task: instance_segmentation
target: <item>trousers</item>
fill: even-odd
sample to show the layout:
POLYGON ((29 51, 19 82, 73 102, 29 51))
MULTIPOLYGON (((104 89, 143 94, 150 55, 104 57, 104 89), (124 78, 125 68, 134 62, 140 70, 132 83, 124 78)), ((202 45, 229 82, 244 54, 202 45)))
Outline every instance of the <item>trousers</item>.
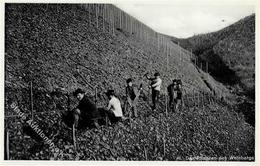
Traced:
POLYGON ((152 109, 156 109, 157 103, 159 98, 160 92, 160 91, 153 89, 152 90, 152 102, 153 104, 152 109))

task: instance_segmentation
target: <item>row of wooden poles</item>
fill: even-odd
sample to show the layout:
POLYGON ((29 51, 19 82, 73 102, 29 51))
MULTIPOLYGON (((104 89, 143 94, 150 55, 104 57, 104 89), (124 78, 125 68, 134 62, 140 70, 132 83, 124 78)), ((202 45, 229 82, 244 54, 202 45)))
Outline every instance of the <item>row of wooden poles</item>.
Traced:
MULTIPOLYGON (((220 99, 213 95, 212 93, 208 92, 201 91, 195 88, 194 88, 191 93, 187 93, 185 89, 183 91, 183 105, 180 111, 181 112, 183 108, 189 109, 192 107, 204 110, 207 105, 217 103, 220 99)), ((167 135, 170 131, 168 122, 166 119, 166 130, 167 132, 162 134, 162 139, 163 147, 162 145, 163 151, 163 157, 167 156, 166 155, 167 147, 167 135)), ((165 117, 167 117, 170 112, 168 102, 168 97, 165 92, 165 117)), ((148 148, 144 145, 143 148, 144 156, 145 160, 149 160, 149 152, 152 153, 157 153, 154 151, 155 152, 150 152, 148 148)), ((75 131, 73 129, 73 141, 75 149, 77 151, 78 143, 75 131)), ((133 129, 135 124, 136 126, 137 124, 131 117, 129 113, 129 118, 130 128, 133 129)), ((155 145, 153 146, 158 146, 159 142, 159 132, 157 127, 156 130, 156 138, 155 145)), ((162 120, 162 116, 164 115, 159 114, 159 119, 160 123, 162 120)), ((95 96, 97 96, 97 87, 95 87, 95 96)), ((144 114, 145 124, 147 121, 146 117, 146 113, 144 114)))
MULTIPOLYGON (((185 93, 187 92, 184 89, 183 102, 184 106, 189 108, 192 107, 199 107, 204 109, 204 107, 208 104, 212 104, 215 100, 216 102, 215 96, 214 96, 210 93, 208 93, 194 89, 192 94, 185 93)), ((40 114, 51 113, 49 112, 34 112, 33 103, 34 103, 33 96, 33 85, 31 81, 30 86, 30 93, 31 113, 25 114, 26 115, 31 115, 32 120, 34 118, 34 114, 40 114)), ((10 136, 8 129, 4 129, 6 130, 5 135, 5 159, 8 160, 9 160, 9 134, 10 136)), ((76 151, 77 149, 77 142, 76 131, 74 125, 73 126, 72 130, 73 144, 76 151)), ((165 92, 165 114, 167 117, 169 112, 168 101, 168 97, 165 92)), ((95 92, 95 103, 97 106, 97 94, 98 88, 96 87, 92 87, 95 92)), ((19 116, 17 115, 13 115, 9 116, 5 116, 5 118, 15 118, 19 116)), ((132 129, 133 122, 130 118, 130 126, 132 129)))
POLYGON ((199 60, 197 56, 192 53, 192 50, 186 50, 181 47, 180 43, 176 44, 171 41, 170 37, 157 32, 143 23, 139 21, 139 20, 118 8, 114 5, 110 4, 81 4, 80 7, 86 12, 88 19, 87 21, 94 26, 104 32, 107 32, 115 36, 116 29, 126 32, 128 32, 130 36, 134 36, 140 40, 157 48, 157 51, 162 53, 166 55, 167 69, 169 64, 168 56, 179 56, 180 61, 186 61, 190 62, 192 60, 195 65, 201 69, 208 73, 208 62, 201 60, 199 60), (179 49, 178 55, 174 55, 173 50, 177 48, 179 49))
MULTIPOLYGON (((197 57, 190 51, 184 49, 178 44, 171 42, 171 40, 164 35, 160 34, 128 14, 115 6, 111 4, 80 4, 81 8, 85 10, 88 15, 88 22, 93 25, 100 29, 104 32, 108 32, 115 36, 115 29, 119 29, 126 32, 149 44, 151 44, 157 48, 158 52, 162 52, 166 54, 167 69, 169 64, 168 56, 177 56, 173 54, 173 49, 177 49, 172 46, 174 45, 178 46, 179 51, 179 57, 181 61, 189 61, 193 59, 196 66, 202 69, 204 66, 204 71, 208 72, 208 63, 199 62, 197 57), (189 56, 184 57, 185 54, 189 56)), ((34 107, 33 94, 33 86, 31 81, 30 86, 31 113, 30 114, 32 119, 34 118, 34 114, 39 114, 50 113, 48 112, 33 112, 34 107)), ((202 93, 202 95, 194 95, 197 93, 194 93, 193 98, 194 106, 201 102, 196 103, 196 101, 208 101, 211 99, 206 100, 202 100, 209 95, 202 93)), ((5 156, 8 161, 9 157, 9 132, 7 129, 6 139, 6 143, 5 152, 5 156)), ((77 147, 76 142, 76 135, 74 125, 73 128, 73 141, 75 148, 77 147)), ((4 117, 6 118, 17 117, 17 115, 12 115, 4 117)), ((95 88, 95 95, 97 99, 97 97, 97 88, 95 88)), ((188 103, 190 97, 187 97, 185 103, 188 103)), ((168 113, 167 106, 166 108, 166 114, 168 113)), ((203 102, 203 107, 205 103, 203 102)), ((95 102, 97 102, 96 98, 95 102)), ((167 103, 167 97, 166 100, 167 103)))
MULTIPOLYGON (((200 109, 204 110, 207 105, 215 103, 220 99, 216 99, 212 94, 212 93, 200 91, 196 91, 196 89, 193 89, 193 93, 189 94, 184 90, 183 101, 182 99, 183 104, 180 110, 178 111, 181 112, 183 108, 184 109, 190 109, 191 107, 200 109)), ((168 134, 170 131, 168 120, 168 115, 173 111, 169 109, 169 108, 168 97, 165 92, 165 98, 164 98, 160 98, 165 101, 165 112, 166 122, 165 120, 166 129, 165 127, 166 132, 162 134, 161 140, 162 142, 162 152, 163 158, 166 157, 167 147, 168 134)), ((145 146, 143 146, 143 153, 145 160, 150 160, 150 158, 149 154, 155 154, 156 150, 151 151, 145 146)), ((154 143, 153 141, 154 146, 158 146, 160 141, 159 138, 159 133, 158 128, 155 129, 156 139, 154 143)), ((132 120, 130 116, 129 115, 130 123, 130 129, 134 128, 134 125, 137 125, 135 121, 132 120)), ((161 124, 162 121, 162 114, 158 114, 158 119, 161 124)), ((146 114, 144 120, 146 124, 146 114)))
MULTIPOLYGON (((187 94, 184 90, 184 93, 182 101, 183 102, 180 110, 178 111, 181 112, 183 108, 189 109, 192 107, 204 110, 205 108, 208 104, 212 104, 218 102, 219 99, 214 97, 211 93, 201 91, 197 91, 194 89, 192 94, 187 94)), ((165 124, 166 122, 166 129, 165 127, 166 132, 162 134, 162 150, 163 158, 165 158, 166 157, 168 134, 170 131, 168 121, 168 114, 172 112, 172 110, 169 110, 168 96, 165 93, 165 115, 166 119, 165 124)), ((151 151, 145 146, 143 148, 144 156, 145 160, 150 160, 149 152, 155 154, 156 152, 155 150, 151 151)), ((156 130, 156 139, 154 143, 154 146, 158 146, 159 142, 159 133, 157 128, 156 130)), ((163 115, 159 114, 159 122, 161 122, 162 116, 163 115)), ((132 125, 131 123, 133 123, 131 119, 130 118, 130 126, 132 129, 132 125)), ((145 120, 146 122, 146 117, 145 120)))
MULTIPOLYGON (((213 94, 208 92, 206 92, 193 88, 192 93, 187 93, 185 89, 184 88, 183 95, 184 100, 187 99, 184 101, 184 105, 186 102, 188 106, 189 104, 192 101, 194 105, 195 106, 200 104, 204 106, 205 105, 204 101, 215 101, 215 98, 218 96, 213 96, 213 94)), ((30 108, 31 113, 23 114, 26 115, 31 115, 31 119, 34 119, 34 114, 42 114, 47 113, 54 112, 56 111, 52 111, 46 112, 47 111, 39 112, 34 112, 34 108, 33 89, 33 85, 31 81, 30 86, 30 98, 31 110, 30 108)), ((96 86, 88 85, 93 88, 91 89, 94 90, 95 98, 95 103, 97 106, 98 102, 98 87, 96 86)), ((19 116, 20 115, 8 115, 4 117, 7 118, 15 118, 19 116)), ((167 102, 167 95, 165 92, 165 98, 167 102)), ((205 103, 208 104, 212 104, 211 102, 209 103, 205 103)), ((147 94, 150 95, 150 94, 151 93, 147 94)))

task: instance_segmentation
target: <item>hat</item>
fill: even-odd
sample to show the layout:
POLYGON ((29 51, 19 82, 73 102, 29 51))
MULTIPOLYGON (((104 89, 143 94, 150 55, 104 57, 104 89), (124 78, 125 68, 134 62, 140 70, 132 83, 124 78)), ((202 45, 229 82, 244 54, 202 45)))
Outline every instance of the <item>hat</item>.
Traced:
POLYGON ((160 76, 159 72, 155 72, 154 76, 160 76))
POLYGON ((82 93, 80 94, 84 93, 83 94, 86 92, 79 88, 77 89, 73 92, 73 96, 77 96, 77 94, 82 93))
POLYGON ((114 90, 107 90, 107 92, 105 93, 107 96, 114 95, 115 94, 114 90))
POLYGON ((182 85, 182 83, 181 79, 178 79, 177 82, 179 85, 182 85))
POLYGON ((177 83, 177 79, 174 79, 172 80, 173 84, 177 85, 178 81, 177 83))
POLYGON ((129 77, 126 81, 127 83, 132 82, 132 79, 130 78, 129 77))

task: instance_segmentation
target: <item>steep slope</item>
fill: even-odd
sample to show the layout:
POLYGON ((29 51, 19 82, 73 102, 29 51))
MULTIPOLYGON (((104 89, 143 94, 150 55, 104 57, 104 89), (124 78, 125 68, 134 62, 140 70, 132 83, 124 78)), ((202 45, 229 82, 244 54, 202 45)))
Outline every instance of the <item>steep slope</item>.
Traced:
MULTIPOLYGON (((110 31, 111 24, 105 21, 105 30, 103 30, 103 18, 99 17, 99 28, 95 22, 96 15, 89 12, 80 5, 67 4, 6 4, 5 11, 5 115, 16 114, 10 105, 15 102, 23 113, 29 113, 33 108, 34 120, 48 137, 52 139, 56 147, 63 151, 62 156, 58 156, 47 145, 25 136, 21 129, 25 122, 18 118, 6 118, 5 124, 10 133, 10 149, 11 159, 40 159, 87 160, 189 160, 189 156, 197 156, 220 157, 224 155, 229 156, 251 156, 250 160, 254 160, 254 128, 246 123, 241 115, 229 108, 211 100, 206 101, 208 105, 194 105, 196 99, 186 98, 191 104, 186 106, 183 111, 175 114, 171 112, 165 114, 165 88, 172 78, 181 77, 185 86, 185 94, 192 94, 194 90, 206 92, 211 92, 203 78, 211 80, 213 88, 220 89, 226 89, 209 76, 196 68, 190 61, 185 50, 181 50, 182 58, 178 56, 180 52, 179 48, 168 40, 166 42, 170 47, 172 51, 168 59, 168 70, 166 56, 162 48, 140 39, 135 36, 136 32, 130 33, 116 26, 114 36, 110 31), (68 100, 68 96, 78 87, 85 89, 90 97, 94 97, 94 87, 98 87, 98 107, 105 106, 107 100, 104 95, 104 91, 108 88, 114 88, 123 103, 124 99, 125 78, 132 77, 136 80, 136 84, 140 83, 143 75, 148 71, 152 75, 156 69, 160 72, 163 80, 161 106, 155 113, 149 107, 149 101, 141 100, 139 105, 140 115, 137 119, 123 122, 113 127, 104 125, 100 130, 85 130, 77 132, 78 150, 74 150, 70 131, 62 123, 58 112, 72 109, 76 103, 75 99, 68 100), (56 88, 63 91, 69 95, 60 94, 50 95, 56 92, 56 88), (30 94, 30 85, 31 81, 33 95, 30 94)), ((144 81, 145 96, 150 98, 147 87, 148 82, 144 81)), ((32 118, 31 114, 26 114, 28 119, 32 118)))
POLYGON ((194 54, 198 57, 199 61, 205 61, 209 63, 209 71, 212 76, 217 80, 221 82, 226 85, 235 96, 231 97, 236 106, 236 110, 239 112, 243 112, 247 120, 250 124, 254 125, 255 120, 255 14, 253 14, 219 31, 211 33, 198 35, 185 39, 170 38, 175 42, 180 42, 181 46, 189 50, 192 49, 194 54))
POLYGON ((246 90, 252 93, 250 97, 254 97, 255 73, 255 15, 253 14, 235 23, 230 26, 219 31, 207 34, 203 34, 194 36, 190 38, 184 39, 179 39, 173 38, 171 39, 179 41, 182 46, 187 49, 192 50, 201 59, 209 62, 209 69, 213 76, 219 80, 225 83, 233 85, 237 83, 241 83, 246 90))
MULTIPOLYGON (((113 87, 120 95, 124 93, 125 79, 129 77, 139 80, 148 71, 151 75, 156 69, 160 72, 164 81, 164 87, 175 77, 180 77, 184 75, 183 80, 190 88, 195 87, 202 90, 208 91, 208 89, 200 77, 194 66, 187 61, 180 61, 177 55, 169 57, 169 71, 167 71, 166 64, 166 56, 163 52, 158 52, 154 46, 137 39, 129 34, 116 31, 114 36, 108 33, 108 26, 106 23, 106 32, 89 23, 86 11, 79 6, 75 5, 61 5, 56 7, 55 5, 14 5, 15 4, 6 6, 5 58, 6 56, 6 87, 17 85, 17 87, 27 87, 31 81, 37 87, 51 91, 57 87, 65 88, 69 92, 73 91, 76 87, 83 87, 92 95, 94 90, 82 80, 77 73, 78 71, 91 86, 99 86, 99 90, 103 91, 109 87, 113 87)), ((177 54, 178 51, 173 44, 173 54, 177 54)))

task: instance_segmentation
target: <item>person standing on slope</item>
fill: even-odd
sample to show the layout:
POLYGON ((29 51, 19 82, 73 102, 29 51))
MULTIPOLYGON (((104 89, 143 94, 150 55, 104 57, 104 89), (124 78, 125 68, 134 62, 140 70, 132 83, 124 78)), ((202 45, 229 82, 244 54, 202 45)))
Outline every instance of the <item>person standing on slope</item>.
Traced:
POLYGON ((181 110, 182 110, 183 101, 182 98, 182 81, 179 79, 177 79, 176 82, 176 87, 174 87, 174 93, 175 93, 174 97, 174 101, 175 105, 174 110, 177 112, 181 110))
POLYGON ((182 103, 183 105, 182 98, 182 81, 178 79, 177 81, 177 79, 173 79, 172 85, 171 83, 167 88, 169 97, 169 105, 171 110, 173 110, 173 112, 178 112, 181 108, 182 110, 182 103))
POLYGON ((157 72, 154 74, 154 78, 150 78, 150 77, 146 75, 146 78, 151 81, 151 83, 149 87, 150 88, 152 89, 152 102, 153 104, 152 109, 155 110, 156 110, 156 106, 159 98, 161 85, 162 84, 162 80, 161 80, 159 72, 157 72))
POLYGON ((130 112, 126 111, 129 113, 129 117, 131 117, 133 111, 134 113, 134 117, 137 117, 137 108, 136 108, 139 96, 142 89, 142 84, 141 84, 139 89, 133 85, 132 80, 131 78, 130 78, 126 80, 127 85, 126 88, 126 100, 127 100, 125 104, 125 111, 128 110, 128 104, 130 107, 130 112))

